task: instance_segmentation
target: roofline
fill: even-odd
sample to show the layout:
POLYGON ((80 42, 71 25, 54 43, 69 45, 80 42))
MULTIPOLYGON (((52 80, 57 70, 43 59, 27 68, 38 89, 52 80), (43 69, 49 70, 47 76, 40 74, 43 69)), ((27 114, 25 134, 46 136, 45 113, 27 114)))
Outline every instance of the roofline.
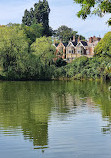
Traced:
POLYGON ((82 41, 79 41, 76 46, 80 43, 81 43, 85 50, 86 45, 85 47, 81 42, 82 41))

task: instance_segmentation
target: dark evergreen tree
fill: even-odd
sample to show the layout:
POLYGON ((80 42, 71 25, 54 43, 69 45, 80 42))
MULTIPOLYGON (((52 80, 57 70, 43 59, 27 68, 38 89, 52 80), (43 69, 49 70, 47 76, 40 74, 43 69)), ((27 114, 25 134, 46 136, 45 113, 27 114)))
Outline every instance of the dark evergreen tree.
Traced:
POLYGON ((52 35, 51 34, 49 27, 49 16, 50 10, 49 5, 47 0, 40 1, 40 0, 39 1, 39 2, 34 4, 34 9, 32 8, 29 10, 31 11, 25 10, 24 15, 22 19, 22 23, 28 26, 30 26, 34 24, 42 24, 44 29, 43 30, 43 35, 50 36, 48 35, 52 35))
POLYGON ((31 20, 32 20, 30 15, 31 15, 29 11, 26 9, 24 13, 24 17, 22 19, 22 23, 28 26, 29 26, 33 23, 32 22, 31 20))

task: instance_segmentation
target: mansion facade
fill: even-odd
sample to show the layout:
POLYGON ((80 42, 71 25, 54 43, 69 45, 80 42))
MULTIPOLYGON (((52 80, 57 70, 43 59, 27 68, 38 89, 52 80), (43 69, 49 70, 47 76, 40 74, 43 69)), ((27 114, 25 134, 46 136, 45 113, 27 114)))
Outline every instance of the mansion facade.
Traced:
POLYGON ((74 35, 73 40, 70 40, 68 44, 64 43, 61 40, 59 44, 54 44, 54 45, 56 48, 56 59, 61 58, 67 61, 67 62, 71 62, 73 60, 77 57, 83 56, 92 57, 93 57, 94 53, 94 49, 97 44, 101 39, 101 38, 93 36, 94 37, 90 37, 88 41, 86 41, 80 40, 80 38, 79 36, 77 40, 75 40, 75 36, 74 35))

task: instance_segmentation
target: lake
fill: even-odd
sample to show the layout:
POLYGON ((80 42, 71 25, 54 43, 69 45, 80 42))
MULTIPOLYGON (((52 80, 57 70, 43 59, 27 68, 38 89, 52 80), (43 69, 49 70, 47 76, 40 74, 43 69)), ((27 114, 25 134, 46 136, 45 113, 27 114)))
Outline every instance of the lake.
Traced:
POLYGON ((0 82, 0 158, 111 158, 111 91, 107 90, 110 85, 111 87, 111 83, 106 83, 91 81, 55 81, 37 82, 0 82))

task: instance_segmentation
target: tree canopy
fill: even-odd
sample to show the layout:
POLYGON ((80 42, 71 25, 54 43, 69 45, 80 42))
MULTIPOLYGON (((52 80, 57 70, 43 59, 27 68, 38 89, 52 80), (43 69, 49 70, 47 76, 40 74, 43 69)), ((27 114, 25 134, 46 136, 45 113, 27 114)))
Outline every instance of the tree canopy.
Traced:
MULTIPOLYGON (((57 37, 58 37, 58 39, 63 41, 64 43, 68 43, 71 38, 73 38, 74 35, 76 39, 77 39, 79 35, 78 36, 77 31, 75 31, 71 28, 68 27, 64 25, 63 25, 61 26, 56 30, 55 29, 55 33, 54 36, 57 37)), ((80 35, 81 39, 85 39, 86 38, 80 35)))
POLYGON ((10 25, 4 27, 0 27, 0 77, 10 80, 44 80, 51 79, 54 72, 53 57, 54 59, 55 48, 52 44, 52 39, 49 37, 44 37, 36 38, 36 42, 35 40, 35 36, 41 36, 37 33, 36 35, 36 30, 35 28, 35 33, 32 26, 29 27, 16 24, 8 24, 10 25), (31 45, 30 41, 33 42, 31 45), (33 38, 35 42, 32 41, 33 38))
POLYGON ((99 56, 103 55, 107 55, 111 57, 111 32, 107 32, 109 33, 105 34, 104 39, 103 37, 95 48, 95 55, 99 55, 99 56))
POLYGON ((44 61, 46 63, 52 61, 55 56, 54 54, 56 50, 55 51, 55 47, 52 45, 52 41, 50 37, 44 37, 46 36, 39 38, 35 39, 37 40, 31 45, 31 52, 38 57, 40 57, 38 58, 43 60, 41 61, 44 61))
POLYGON ((42 24, 34 24, 30 26, 27 26, 23 24, 22 26, 22 30, 23 28, 25 35, 26 33, 27 39, 28 37, 29 45, 31 45, 34 41, 35 43, 36 38, 40 38, 42 36, 43 32, 43 28, 42 24))
POLYGON ((29 47, 27 38, 24 32, 20 27, 16 26, 11 26, 9 27, 8 26, 0 28, 0 54, 1 66, 3 67, 3 71, 6 73, 11 74, 12 77, 17 76, 14 74, 21 75, 21 71, 23 73, 24 69, 25 71, 24 64, 21 60, 24 59, 26 59, 28 54, 28 47, 29 47))
POLYGON ((34 24, 42 24, 44 29, 43 30, 43 35, 45 35, 49 36, 51 33, 49 27, 49 16, 50 10, 49 5, 47 1, 48 0, 42 0, 44 1, 39 0, 39 2, 34 4, 34 8, 31 8, 29 12, 27 9, 26 9, 24 13, 24 15, 22 19, 22 23, 28 26, 30 26, 34 24))
POLYGON ((52 41, 51 37, 44 37, 46 36, 38 38, 37 38, 35 42, 31 45, 31 52, 34 56, 35 54, 36 59, 37 57, 39 62, 40 60, 42 64, 41 65, 39 69, 40 72, 41 70, 41 74, 38 76, 40 76, 39 79, 51 79, 52 76, 54 72, 54 69, 53 60, 55 56, 55 51, 56 51, 54 46, 52 45, 52 41))
MULTIPOLYGON (((77 14, 78 17, 83 17, 81 18, 86 19, 89 14, 95 14, 101 17, 106 13, 111 13, 111 0, 74 0, 74 2, 81 5, 81 9, 77 14)), ((111 24, 111 18, 107 21, 110 26, 111 24)))

